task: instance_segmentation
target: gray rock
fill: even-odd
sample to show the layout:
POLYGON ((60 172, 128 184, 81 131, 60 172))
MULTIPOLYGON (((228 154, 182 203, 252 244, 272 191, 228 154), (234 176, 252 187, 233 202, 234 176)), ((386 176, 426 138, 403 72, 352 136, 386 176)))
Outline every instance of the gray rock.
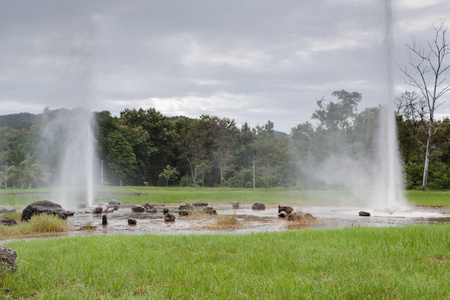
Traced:
POLYGON ((210 206, 203 208, 203 211, 207 213, 212 215, 216 215, 217 214, 216 210, 212 207, 208 207, 210 206))
POLYGON ((163 208, 163 214, 166 215, 169 213, 169 209, 167 208, 163 208))
POLYGON ((111 207, 115 210, 118 210, 120 207, 120 205, 118 204, 114 204, 109 206, 111 207))
POLYGON ((0 214, 7 213, 12 213, 16 212, 16 208, 12 207, 13 208, 0 207, 0 214))
POLYGON ((240 202, 234 201, 232 204, 232 208, 235 209, 239 209, 240 204, 238 203, 240 202))
POLYGON ((99 206, 95 207, 94 208, 92 211, 93 214, 101 214, 103 211, 103 207, 99 206))
POLYGON ((265 206, 264 204, 260 202, 257 202, 253 204, 252 209, 253 210, 265 210, 265 206))
POLYGON ((182 210, 190 210, 189 206, 186 204, 184 205, 180 205, 179 208, 180 212, 182 210))
POLYGON ((191 214, 191 211, 189 210, 179 210, 179 215, 182 216, 186 216, 191 214))
POLYGON ((17 225, 15 224, 17 224, 16 220, 8 217, 4 217, 6 218, 0 219, 0 224, 7 226, 17 225))
POLYGON ((26 222, 30 220, 32 216, 41 214, 46 213, 44 214, 55 215, 65 220, 69 216, 73 216, 74 212, 67 211, 61 207, 61 205, 55 203, 50 201, 44 201, 37 201, 32 203, 25 208, 22 213, 21 221, 26 222))
POLYGON ((13 272, 17 270, 17 266, 16 261, 17 253, 14 249, 6 247, 7 246, 0 245, 0 260, 1 264, 0 273, 2 273, 2 270, 8 271, 12 271, 13 272))
POLYGON ((152 209, 148 209, 147 208, 146 213, 153 213, 151 214, 157 213, 157 209, 153 208, 152 209))
POLYGON ((118 200, 112 199, 110 200, 109 200, 108 204, 111 206, 119 205, 120 207, 120 202, 116 201, 118 200))
POLYGON ((154 205, 149 203, 147 203, 143 206, 147 209, 153 209, 154 207, 154 205))
POLYGON ((175 216, 169 213, 167 213, 164 217, 164 221, 167 222, 174 222, 176 218, 175 217, 175 216))
POLYGON ((195 201, 192 205, 196 207, 204 207, 208 206, 208 203, 203 201, 197 201, 196 203, 195 201))
POLYGON ((131 207, 131 210, 136 213, 141 213, 145 212, 145 208, 143 206, 139 205, 135 205, 131 207))

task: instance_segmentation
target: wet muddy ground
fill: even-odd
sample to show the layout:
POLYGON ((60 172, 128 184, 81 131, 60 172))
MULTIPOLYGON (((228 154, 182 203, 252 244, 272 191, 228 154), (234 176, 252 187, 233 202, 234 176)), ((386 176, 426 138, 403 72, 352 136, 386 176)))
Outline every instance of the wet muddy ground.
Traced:
POLYGON ((431 224, 450 223, 450 209, 416 207, 393 213, 364 209, 371 213, 371 217, 362 217, 357 214, 361 209, 353 207, 307 206, 298 207, 292 204, 294 211, 300 210, 305 213, 309 213, 316 217, 316 221, 301 224, 278 218, 278 210, 277 205, 266 205, 266 210, 260 211, 253 211, 250 204, 241 204, 240 209, 232 209, 231 204, 209 204, 215 208, 218 215, 234 217, 237 221, 237 225, 231 226, 223 226, 217 225, 217 217, 202 213, 198 213, 191 216, 178 216, 178 206, 156 206, 157 214, 147 213, 134 213, 131 209, 131 205, 121 206, 119 210, 107 214, 108 225, 102 225, 102 214, 96 215, 79 211, 72 217, 67 218, 70 230, 69 235, 105 235, 128 234, 188 234, 241 233, 279 231, 294 229, 315 229, 320 230, 360 226, 373 227, 405 226, 416 224, 431 224), (176 222, 164 222, 162 211, 163 207, 169 208, 170 213, 176 216, 176 222), (127 221, 130 217, 137 220, 137 225, 130 226, 127 221))

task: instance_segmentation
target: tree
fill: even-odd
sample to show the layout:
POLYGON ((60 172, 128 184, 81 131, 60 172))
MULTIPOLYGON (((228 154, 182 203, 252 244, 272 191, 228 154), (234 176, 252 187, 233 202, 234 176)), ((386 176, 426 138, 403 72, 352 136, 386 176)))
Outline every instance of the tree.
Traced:
POLYGON ((108 148, 107 161, 108 166, 118 177, 120 182, 120 186, 122 186, 122 181, 128 176, 135 172, 136 157, 131 146, 128 142, 119 131, 114 131, 109 133, 106 139, 106 144, 108 148))
POLYGON ((169 181, 174 180, 179 174, 179 172, 176 167, 174 168, 173 168, 169 165, 167 165, 165 169, 163 171, 159 176, 159 177, 164 179, 166 182, 166 186, 168 186, 169 181))
POLYGON ((427 115, 427 133, 425 153, 425 158, 422 183, 424 188, 427 187, 430 158, 432 143, 432 138, 434 134, 435 110, 441 105, 440 98, 450 90, 450 84, 445 83, 447 74, 450 67, 447 63, 446 59, 450 49, 446 39, 447 28, 442 21, 439 27, 433 26, 435 34, 433 40, 428 40, 426 48, 417 45, 415 38, 413 36, 411 44, 405 43, 410 57, 410 60, 407 66, 401 69, 406 78, 405 79, 406 83, 418 89, 425 100, 428 108, 427 115))
POLYGON ((199 119, 195 119, 191 124, 187 118, 179 118, 175 123, 178 136, 178 145, 180 156, 188 162, 190 170, 190 176, 193 184, 195 184, 199 175, 199 167, 203 162, 207 161, 210 155, 212 142, 212 136, 211 131, 212 123, 210 117, 202 115, 199 119))

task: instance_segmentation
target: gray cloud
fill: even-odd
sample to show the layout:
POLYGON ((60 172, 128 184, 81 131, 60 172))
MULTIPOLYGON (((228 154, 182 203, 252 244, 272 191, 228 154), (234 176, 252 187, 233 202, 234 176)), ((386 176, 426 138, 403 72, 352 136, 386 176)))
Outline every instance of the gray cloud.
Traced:
MULTIPOLYGON (((115 115, 125 108, 153 106, 167 115, 185 114, 194 118, 203 113, 230 117, 241 123, 247 121, 253 125, 266 123, 269 119, 275 123, 275 128, 287 132, 298 123, 308 120, 315 108, 316 99, 323 97, 330 98, 333 91, 343 89, 363 93, 361 108, 379 105, 385 95, 386 61, 384 57, 384 5, 375 0, 265 1, 126 1, 105 0, 101 1, 10 1, 3 4, 0 14, 0 65, 3 71, 0 77, 0 108, 2 114, 25 111, 39 112, 46 106, 53 108, 83 106, 96 110, 109 110, 115 115)), ((402 42, 409 40, 411 33, 421 40, 433 38, 431 23, 438 23, 450 14, 450 7, 443 1, 431 1, 427 4, 411 0, 397 0, 393 4, 394 61, 400 65, 406 64, 407 58, 402 42)), ((394 83, 398 93, 407 88, 396 69, 394 83)), ((440 112, 450 114, 450 102, 440 107, 440 112)))

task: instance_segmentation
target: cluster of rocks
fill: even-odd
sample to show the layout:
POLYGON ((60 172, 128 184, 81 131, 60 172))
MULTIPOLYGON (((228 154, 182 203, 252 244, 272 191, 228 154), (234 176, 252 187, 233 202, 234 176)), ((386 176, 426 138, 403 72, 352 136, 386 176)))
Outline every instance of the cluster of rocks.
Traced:
POLYGON ((293 208, 291 206, 283 205, 279 205, 278 208, 278 217, 281 218, 286 219, 289 221, 296 221, 300 222, 307 221, 309 222, 317 219, 312 215, 308 213, 304 213, 300 211, 298 211, 294 212, 293 208))
MULTIPOLYGON (((107 203, 102 203, 99 205, 94 205, 92 208, 92 213, 94 214, 111 213, 119 209, 120 207, 120 202, 117 201, 113 199, 112 199, 107 203)), ((86 207, 86 205, 85 204, 81 204, 77 207, 81 209, 82 209, 86 207)))
POLYGON ((131 207, 132 212, 139 213, 153 213, 151 214, 157 213, 157 210, 153 204, 147 203, 144 206, 140 205, 135 205, 131 207))

